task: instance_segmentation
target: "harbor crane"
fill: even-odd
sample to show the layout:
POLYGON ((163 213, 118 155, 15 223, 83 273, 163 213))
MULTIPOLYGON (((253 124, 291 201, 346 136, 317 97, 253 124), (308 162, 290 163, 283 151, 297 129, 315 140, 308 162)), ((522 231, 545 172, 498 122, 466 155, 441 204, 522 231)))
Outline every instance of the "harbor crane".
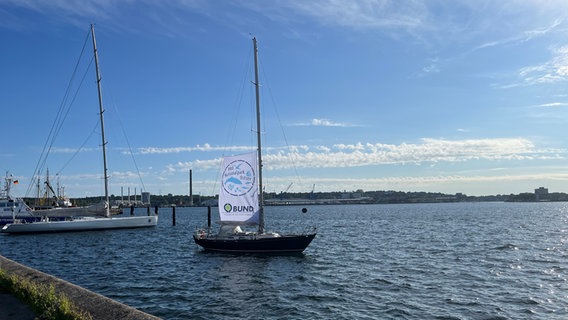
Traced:
POLYGON ((292 181, 284 191, 281 191, 281 194, 284 193, 288 192, 293 184, 293 183, 292 181))

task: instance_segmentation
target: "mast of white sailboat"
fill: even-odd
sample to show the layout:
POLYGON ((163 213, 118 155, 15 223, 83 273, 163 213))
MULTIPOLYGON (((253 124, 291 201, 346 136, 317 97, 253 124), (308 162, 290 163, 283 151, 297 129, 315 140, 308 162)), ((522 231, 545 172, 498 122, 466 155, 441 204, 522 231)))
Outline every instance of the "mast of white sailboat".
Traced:
POLYGON ((110 218, 110 213, 109 206, 110 206, 108 190, 108 174, 106 155, 106 144, 104 130, 104 117, 103 115, 104 111, 102 99, 101 80, 99 69, 98 58, 94 28, 93 24, 91 24, 91 29, 95 62, 97 82, 98 94, 100 117, 101 129, 102 145, 102 149, 104 169, 104 178, 105 200, 105 215, 110 218))
POLYGON ((253 39, 254 55, 255 77, 256 101, 257 133, 258 161, 259 193, 259 227, 258 231, 260 234, 264 233, 264 209, 263 194, 262 171, 262 167, 261 138, 260 106, 260 97, 258 67, 258 58, 257 41, 255 37, 253 39))

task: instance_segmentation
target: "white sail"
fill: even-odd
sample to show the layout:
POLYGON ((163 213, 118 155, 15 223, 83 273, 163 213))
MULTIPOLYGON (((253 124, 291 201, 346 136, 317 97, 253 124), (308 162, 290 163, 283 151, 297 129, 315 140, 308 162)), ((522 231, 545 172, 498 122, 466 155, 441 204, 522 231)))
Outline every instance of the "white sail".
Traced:
POLYGON ((221 184, 219 196, 219 204, 220 220, 225 223, 230 222, 245 224, 259 224, 259 209, 257 164, 257 152, 250 153, 224 158, 222 169, 221 184))

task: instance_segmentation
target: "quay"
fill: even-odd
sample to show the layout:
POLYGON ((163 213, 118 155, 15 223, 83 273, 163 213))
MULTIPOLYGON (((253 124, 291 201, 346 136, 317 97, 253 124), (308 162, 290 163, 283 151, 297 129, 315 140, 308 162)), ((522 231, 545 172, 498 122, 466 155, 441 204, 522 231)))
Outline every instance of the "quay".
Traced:
MULTIPOLYGON (((119 319, 128 320, 154 320, 161 319, 121 303, 53 276, 18 263, 0 255, 0 268, 6 275, 11 276, 13 275, 31 282, 41 284, 54 285, 56 293, 65 295, 79 310, 88 314, 94 319, 109 320, 119 319)), ((15 298, 10 296, 10 303, 3 303, 0 309, 0 319, 6 316, 10 319, 20 320, 29 319, 34 319, 34 317, 29 318, 29 314, 21 310, 27 310, 31 312, 31 309, 22 302, 15 298)))

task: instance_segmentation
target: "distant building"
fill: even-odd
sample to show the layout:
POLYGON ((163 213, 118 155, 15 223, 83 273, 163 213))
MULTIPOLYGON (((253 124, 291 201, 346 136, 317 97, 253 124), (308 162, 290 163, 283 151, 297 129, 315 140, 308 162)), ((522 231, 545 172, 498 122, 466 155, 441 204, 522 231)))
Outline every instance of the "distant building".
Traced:
POLYGON ((548 189, 543 187, 540 187, 534 191, 535 195, 536 201, 539 201, 548 200, 548 189))

